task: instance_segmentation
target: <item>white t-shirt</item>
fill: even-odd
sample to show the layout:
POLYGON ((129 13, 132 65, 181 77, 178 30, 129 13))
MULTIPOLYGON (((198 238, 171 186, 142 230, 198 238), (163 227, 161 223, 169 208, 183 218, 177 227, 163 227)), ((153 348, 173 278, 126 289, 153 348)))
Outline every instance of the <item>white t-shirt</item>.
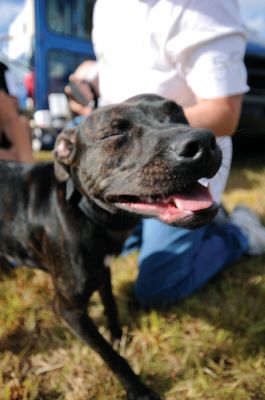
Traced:
MULTIPOLYGON (((192 106, 196 101, 196 97, 207 99, 247 92, 248 88, 246 81, 246 71, 243 61, 245 50, 245 37, 236 0, 101 0, 97 0, 94 11, 93 43, 98 62, 99 76, 99 87, 101 95, 101 104, 117 103, 137 94, 146 93, 155 93, 175 101, 183 107, 192 106)), ((223 137, 217 139, 223 151, 223 164, 216 177, 211 180, 210 188, 214 199, 219 202, 228 176, 232 153, 231 137, 223 137)))

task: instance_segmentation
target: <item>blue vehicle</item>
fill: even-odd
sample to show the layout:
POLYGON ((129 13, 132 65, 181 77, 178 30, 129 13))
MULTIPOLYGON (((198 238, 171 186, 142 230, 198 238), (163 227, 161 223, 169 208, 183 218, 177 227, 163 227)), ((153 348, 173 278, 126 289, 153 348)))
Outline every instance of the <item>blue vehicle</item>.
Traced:
MULTIPOLYGON (((7 53, 2 55, 4 67, 8 67, 16 81, 16 86, 18 95, 13 92, 18 98, 21 109, 25 109, 32 117, 33 150, 48 148, 52 148, 57 133, 64 125, 64 121, 72 117, 69 109, 67 99, 64 95, 64 89, 68 81, 69 75, 86 59, 95 59, 91 38, 93 9, 96 0, 23 0, 20 11, 9 27, 7 53), (56 108, 56 113, 61 115, 55 115, 54 108, 56 108)), ((4 79, 8 78, 6 73, 2 73, 4 79)))
POLYGON ((239 136, 245 137, 259 137, 263 136, 265 139, 265 41, 256 37, 249 37, 245 58, 245 63, 247 68, 248 78, 248 84, 250 88, 249 92, 244 95, 242 113, 238 128, 239 136))
MULTIPOLYGON (((61 125, 56 122, 52 115, 52 111, 49 99, 49 94, 64 94, 64 88, 68 82, 68 76, 85 60, 90 59, 95 60, 91 38, 93 9, 96 0, 35 0, 33 1, 24 2, 28 12, 24 15, 32 15, 33 19, 33 30, 30 59, 28 60, 31 77, 32 85, 34 89, 32 94, 35 116, 37 116, 36 111, 42 110, 43 114, 47 116, 47 110, 50 110, 51 118, 50 126, 41 125, 37 119, 33 119, 33 150, 52 149, 57 133, 61 130, 64 121, 62 117, 61 125)), ((65 98, 64 104, 67 106, 67 102, 65 98)))
POLYGON ((35 110, 48 108, 48 94, 62 92, 68 81, 68 77, 83 60, 88 59, 94 59, 93 49, 91 40, 92 20, 92 16, 95 0, 35 0, 35 46, 34 59, 35 81, 35 110))

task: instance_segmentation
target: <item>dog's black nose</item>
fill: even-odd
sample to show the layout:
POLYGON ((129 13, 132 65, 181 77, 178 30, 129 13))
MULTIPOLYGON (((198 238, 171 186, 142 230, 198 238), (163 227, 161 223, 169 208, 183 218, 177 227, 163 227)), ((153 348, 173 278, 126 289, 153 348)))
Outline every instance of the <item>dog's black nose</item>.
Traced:
POLYGON ((171 146, 171 147, 174 152, 174 158, 179 162, 182 167, 188 167, 195 171, 198 176, 212 177, 216 173, 220 166, 222 157, 220 149, 216 141, 215 135, 211 131, 204 129, 193 129, 183 132, 171 146))
POLYGON ((185 137, 183 141, 177 145, 178 156, 184 159, 197 159, 202 157, 206 157, 216 152, 217 145, 216 140, 214 134, 210 131, 202 129, 196 129, 189 133, 185 133, 185 137))

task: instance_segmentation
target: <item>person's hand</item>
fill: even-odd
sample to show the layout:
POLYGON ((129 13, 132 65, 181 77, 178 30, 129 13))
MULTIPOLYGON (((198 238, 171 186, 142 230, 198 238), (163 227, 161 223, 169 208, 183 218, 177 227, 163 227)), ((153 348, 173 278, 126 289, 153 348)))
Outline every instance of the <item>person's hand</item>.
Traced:
POLYGON ((75 114, 82 115, 87 115, 93 110, 94 106, 94 94, 91 89, 87 82, 83 80, 79 80, 76 76, 72 75, 69 78, 69 84, 65 88, 65 92, 68 98, 70 108, 75 114))
POLYGON ((65 88, 65 92, 68 97, 70 109, 76 114, 81 115, 88 115, 92 110, 94 106, 95 97, 98 97, 98 82, 97 65, 96 61, 91 60, 87 60, 82 63, 69 77, 69 84, 65 88))

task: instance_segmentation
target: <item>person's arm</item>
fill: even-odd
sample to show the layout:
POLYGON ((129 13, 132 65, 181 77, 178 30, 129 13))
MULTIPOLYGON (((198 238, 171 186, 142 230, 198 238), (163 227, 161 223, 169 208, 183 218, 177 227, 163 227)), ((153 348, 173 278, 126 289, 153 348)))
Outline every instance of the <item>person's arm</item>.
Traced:
POLYGON ((216 136, 233 135, 236 129, 240 116, 243 96, 241 94, 230 96, 217 98, 208 100, 204 99, 197 99, 197 104, 184 109, 185 115, 191 126, 210 129, 214 132, 216 136))
POLYGON ((15 160, 25 162, 33 162, 33 159, 31 143, 31 138, 29 126, 27 120, 19 115, 15 104, 14 99, 4 92, 0 90, 0 128, 4 133, 9 141, 11 145, 10 149, 0 149, 0 159, 9 160, 15 160))

